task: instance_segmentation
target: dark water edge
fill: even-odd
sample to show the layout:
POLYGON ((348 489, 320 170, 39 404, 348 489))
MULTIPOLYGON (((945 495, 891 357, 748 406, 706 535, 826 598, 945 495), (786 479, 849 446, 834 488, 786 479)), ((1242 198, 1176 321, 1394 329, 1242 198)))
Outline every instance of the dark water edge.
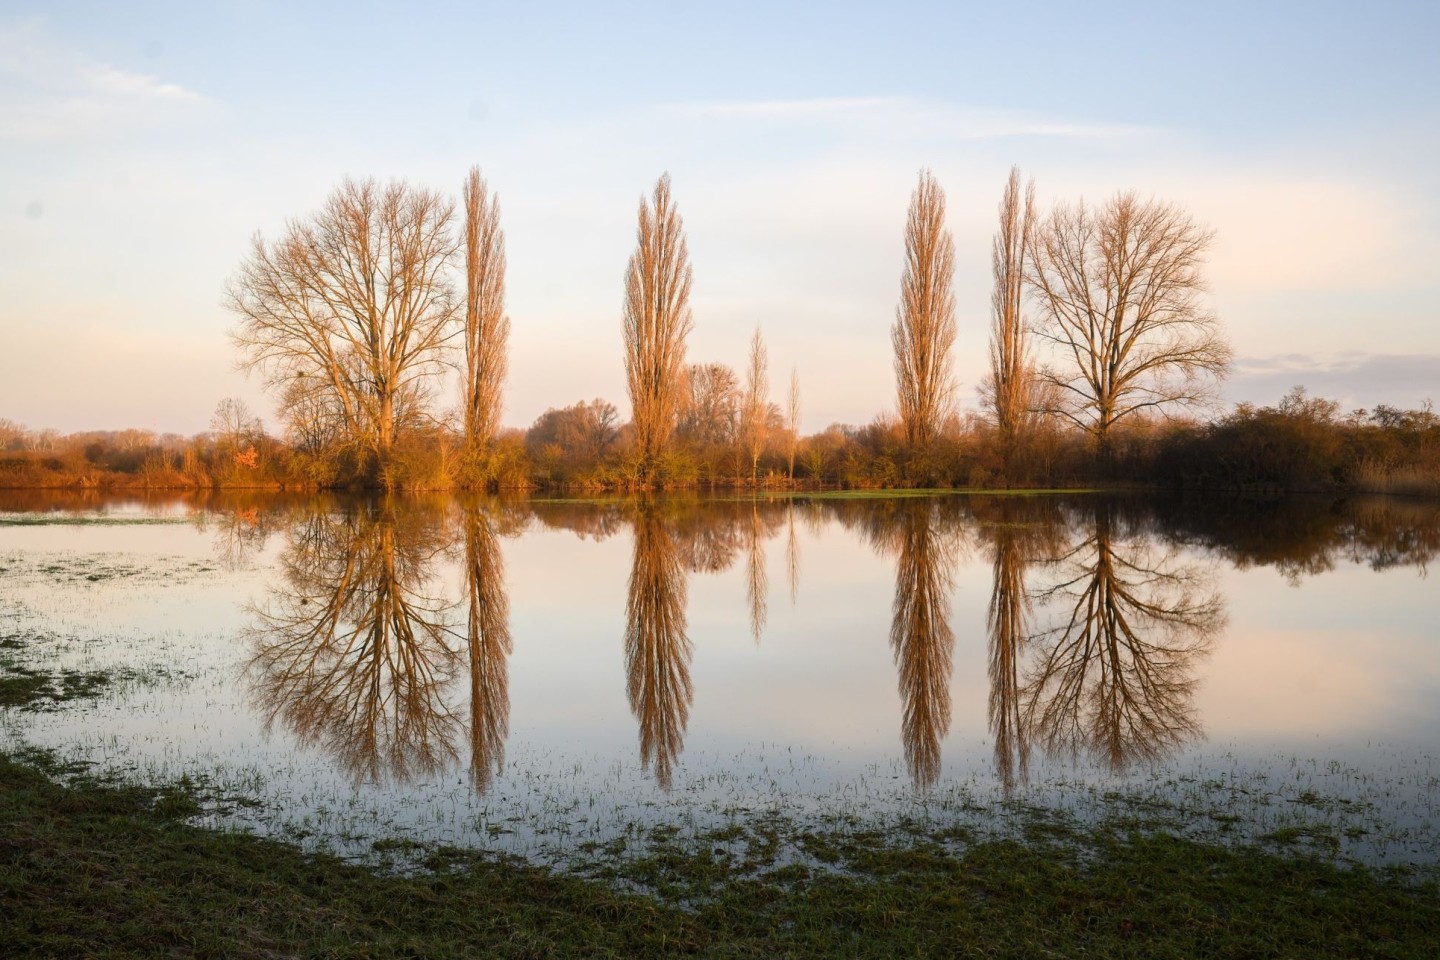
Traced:
POLYGON ((350 510, 389 504, 405 512, 479 505, 503 514, 530 513, 542 518, 593 511, 609 516, 625 515, 640 504, 673 515, 691 513, 706 504, 756 504, 773 510, 789 504, 829 504, 838 515, 849 501, 900 502, 918 497, 979 506, 950 512, 982 521, 996 509, 1015 512, 1018 522, 1043 522, 1080 503, 1103 504, 1130 516, 1169 539, 1210 549, 1231 560, 1301 569, 1323 563, 1323 556, 1342 544, 1371 553, 1376 566, 1425 565, 1440 551, 1440 502, 1389 495, 1170 495, 1144 492, 1082 491, 953 491, 949 490, 799 491, 784 493, 742 490, 714 493, 689 491, 643 496, 591 493, 576 495, 533 493, 496 496, 475 494, 415 493, 384 496, 353 492, 280 492, 265 490, 121 491, 0 490, 0 526, 68 519, 101 520, 187 519, 197 515, 291 517, 307 513, 350 510), (997 509, 992 504, 1017 504, 997 509))

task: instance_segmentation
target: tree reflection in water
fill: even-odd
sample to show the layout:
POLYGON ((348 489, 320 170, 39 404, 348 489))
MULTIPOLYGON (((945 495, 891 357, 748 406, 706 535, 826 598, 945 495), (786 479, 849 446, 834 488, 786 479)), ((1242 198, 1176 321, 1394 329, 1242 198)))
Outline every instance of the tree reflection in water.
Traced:
POLYGON ((759 646, 768 618, 768 595, 769 585, 764 546, 771 532, 762 517, 759 500, 752 500, 748 520, 746 593, 750 616, 751 633, 755 644, 759 646))
POLYGON ((795 520, 795 505, 792 498, 787 504, 786 513, 787 536, 786 551, 786 560, 790 600, 792 605, 797 604, 800 579, 800 553, 795 520))
MULTIPOLYGON (((1197 564, 1180 562, 1178 549, 1160 546, 1158 537, 1126 528, 1112 505, 1100 503, 1082 540, 1046 564, 1059 575, 1034 598, 1051 616, 1029 642, 1032 654, 1023 687, 1002 693, 1014 737, 1035 736, 1051 754, 1089 753, 1118 773, 1134 762, 1158 760, 1201 732, 1192 707, 1197 661, 1206 656, 1225 621, 1222 602, 1207 571, 1197 564)), ((1006 593, 1024 588, 1018 584, 1004 587, 1006 593)))
POLYGON ((1026 589, 1026 570, 1034 559, 1055 556, 1064 550, 1064 524, 1055 501, 1028 497, 974 501, 978 536, 990 549, 992 564, 992 590, 987 613, 989 692, 988 717, 993 743, 995 768, 1005 791, 1010 792, 1015 784, 1027 780, 1031 740, 1022 715, 1022 669, 1032 610, 1031 598, 1026 589))
POLYGON ((484 794, 493 776, 503 770, 505 742, 508 736, 510 708, 508 684, 508 660, 513 648, 509 627, 509 607, 504 585, 504 563, 496 530, 489 516, 473 504, 464 508, 462 515, 464 539, 464 579, 468 614, 466 643, 469 655, 471 774, 477 792, 484 794))
POLYGON ((926 500, 904 503, 888 538, 897 548, 896 586, 890 640, 897 668, 902 707, 902 738, 909 775, 917 789, 928 789, 937 781, 941 767, 941 743, 950 726, 951 716, 950 678, 952 673, 954 638, 948 619, 954 567, 958 550, 955 531, 947 529, 937 502, 926 500))
POLYGON ((629 704, 638 721, 642 767, 652 770, 661 789, 670 790, 675 762, 681 753, 693 695, 690 674, 693 645, 686 633, 686 580, 674 534, 654 503, 641 502, 634 517, 634 553, 628 587, 624 644, 629 704))
POLYGON ((631 523, 634 536, 624 639, 627 698, 639 728, 641 765, 668 791, 684 743, 693 696, 690 670, 694 647, 687 633, 687 572, 720 572, 747 554, 746 588, 752 633, 765 622, 765 542, 785 525, 792 590, 799 579, 794 513, 812 525, 830 517, 858 530, 897 566, 890 637, 902 706, 901 737, 910 778, 918 790, 929 789, 940 777, 942 742, 950 727, 954 637, 949 607, 967 511, 990 554, 994 578, 988 615, 991 732, 997 772, 1006 788, 1027 776, 1034 743, 1055 754, 1092 753, 1113 769, 1161 756, 1200 732, 1192 707, 1195 667, 1225 620, 1207 573, 1111 504, 926 498, 869 502, 719 504, 687 501, 626 503, 587 512, 521 504, 508 513, 465 504, 458 513, 416 500, 294 511, 280 565, 282 577, 266 602, 252 609, 250 678, 265 715, 326 750, 357 780, 410 780, 458 762, 468 742, 474 786, 483 792, 503 767, 510 715, 508 663, 512 648, 499 537, 517 517, 603 539, 631 523), (461 561, 462 596, 446 600, 437 586, 433 561, 446 554, 461 561), (468 667, 469 712, 452 707, 468 667), (1027 583, 1038 572, 1050 583, 1037 593, 1027 583))
POLYGON ((333 755, 354 780, 403 782, 438 771, 454 761, 462 722, 444 696, 462 666, 451 618, 454 607, 435 593, 429 568, 445 545, 443 515, 423 504, 385 501, 342 512, 313 512, 296 520, 280 565, 284 576, 264 604, 252 608, 254 622, 247 632, 253 649, 249 670, 257 700, 271 725, 279 718, 305 744, 317 744, 333 755))

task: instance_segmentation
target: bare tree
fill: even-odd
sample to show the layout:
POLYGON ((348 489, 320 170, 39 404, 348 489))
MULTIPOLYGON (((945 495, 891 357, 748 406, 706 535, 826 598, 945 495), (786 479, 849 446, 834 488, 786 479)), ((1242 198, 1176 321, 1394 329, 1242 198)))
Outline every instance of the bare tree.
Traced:
POLYGON ((0 450, 20 450, 25 448, 28 432, 25 427, 17 422, 6 418, 0 418, 0 450))
POLYGON ((653 475, 657 461, 668 445, 683 401, 685 340, 693 325, 689 302, 692 275, 682 221, 671 199, 669 174, 658 179, 650 204, 642 197, 638 213, 637 248, 627 266, 624 317, 627 383, 633 412, 632 421, 646 479, 653 475))
POLYGON ((465 376, 463 414, 466 442, 472 454, 493 439, 498 428, 503 399, 502 393, 507 367, 507 345, 511 322, 504 312, 506 261, 503 232, 500 227, 498 198, 490 194, 478 166, 471 169, 463 189, 466 296, 464 324, 465 376))
POLYGON ((954 390, 949 351, 955 338, 953 278, 953 241, 945 226, 945 201, 943 191, 929 170, 922 171, 910 204, 905 237, 906 255, 900 302, 892 335, 900 416, 908 445, 923 454, 937 436, 951 404, 954 390))
POLYGON ((346 435, 345 411, 337 396, 315 377, 297 377, 286 383, 281 392, 281 414, 287 437, 294 447, 312 454, 320 452, 344 439, 346 435))
POLYGON ((616 424, 618 413, 612 404, 598 398, 589 402, 580 402, 562 409, 550 409, 540 416, 525 434, 525 447, 535 465, 550 473, 553 478, 561 478, 579 469, 593 468, 606 456, 619 433, 616 424))
POLYGON ((787 470, 789 479, 793 481, 796 450, 798 442, 801 406, 800 401, 800 387, 797 369, 792 368, 789 386, 787 410, 787 424, 789 432, 789 438, 787 462, 787 470))
POLYGON ((210 422, 211 429, 215 439, 225 453, 234 453, 261 431, 260 421, 252 415, 243 400, 231 397, 225 398, 218 402, 210 422))
POLYGON ((742 417, 744 450, 752 465, 752 484, 758 483, 758 460, 765 448, 768 430, 768 415, 770 406, 768 398, 768 354, 758 326, 753 333, 750 346, 742 417))
POLYGON ((1032 421, 1035 409, 1034 371, 1031 362, 1027 331, 1021 313, 1024 291, 1024 272, 1027 259, 1031 257, 1035 218, 1035 192, 1033 179, 1027 185, 1021 206, 1019 168, 1012 168, 999 209, 999 229, 992 243, 992 324, 989 348, 991 372, 981 389, 986 403, 993 411, 1008 469, 1015 443, 1032 421))
POLYGON ((1042 316, 1037 335, 1055 345, 1063 359, 1060 366, 1045 369, 1041 376, 1061 393, 1057 412, 1094 435, 1102 455, 1108 458, 1113 427, 1129 415, 1148 410, 1166 411, 1204 401, 1212 395, 1214 380, 1225 373, 1232 355, 1214 316, 1199 301, 1205 285, 1200 270, 1214 232, 1201 227, 1180 207, 1153 200, 1143 201, 1131 192, 1117 194, 1098 212, 1084 205, 1058 205, 1037 231, 1027 277, 1042 316))
POLYGON ((687 439, 700 445, 727 445, 733 443, 736 436, 740 414, 740 394, 738 378, 731 368, 722 364, 690 365, 686 377, 688 396, 679 421, 678 432, 687 439))
POLYGON ((458 305, 447 271, 456 247, 452 229, 453 204, 436 193, 397 182, 381 187, 372 180, 357 181, 346 179, 312 218, 290 222, 281 240, 269 245, 257 233, 250 253, 228 285, 227 304, 241 319, 232 336, 247 368, 261 370, 270 386, 281 388, 296 378, 328 396, 350 441, 373 456, 380 480, 384 480, 398 425, 424 408, 429 378, 439 374, 458 305))

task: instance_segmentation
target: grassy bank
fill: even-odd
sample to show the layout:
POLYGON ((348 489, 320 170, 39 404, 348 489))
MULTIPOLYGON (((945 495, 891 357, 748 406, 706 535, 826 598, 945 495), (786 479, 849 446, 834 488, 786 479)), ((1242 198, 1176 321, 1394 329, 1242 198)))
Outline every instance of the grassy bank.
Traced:
POLYGON ((7 956, 352 956, 356 957, 781 956, 1431 957, 1440 931, 1440 893, 1434 885, 1251 850, 1226 850, 1149 834, 1092 838, 1083 856, 1056 836, 977 844, 956 856, 924 836, 898 843, 862 835, 801 837, 801 842, 836 869, 782 868, 758 875, 724 855, 717 836, 714 855, 659 851, 584 879, 452 850, 419 851, 421 868, 400 873, 362 867, 267 840, 195 827, 181 819, 199 809, 186 784, 156 790, 79 777, 68 788, 51 780, 44 754, 0 758, 0 934, 7 956))

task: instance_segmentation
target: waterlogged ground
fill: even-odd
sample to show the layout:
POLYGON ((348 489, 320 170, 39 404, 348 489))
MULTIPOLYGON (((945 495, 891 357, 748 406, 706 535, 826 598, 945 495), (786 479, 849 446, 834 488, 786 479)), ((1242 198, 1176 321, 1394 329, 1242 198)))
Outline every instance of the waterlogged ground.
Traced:
POLYGON ((1344 861, 1436 867, 1440 846, 1440 594, 1425 576, 1440 546, 1440 510, 1404 501, 1184 504, 1094 497, 817 497, 656 501, 239 499, 45 500, 0 501, 0 749, 140 783, 185 781, 204 800, 202 818, 373 860, 450 847, 496 851, 582 870, 686 842, 758 870, 843 862, 818 836, 920 837, 952 848, 993 836, 1053 836, 1138 829, 1311 852, 1344 861))

